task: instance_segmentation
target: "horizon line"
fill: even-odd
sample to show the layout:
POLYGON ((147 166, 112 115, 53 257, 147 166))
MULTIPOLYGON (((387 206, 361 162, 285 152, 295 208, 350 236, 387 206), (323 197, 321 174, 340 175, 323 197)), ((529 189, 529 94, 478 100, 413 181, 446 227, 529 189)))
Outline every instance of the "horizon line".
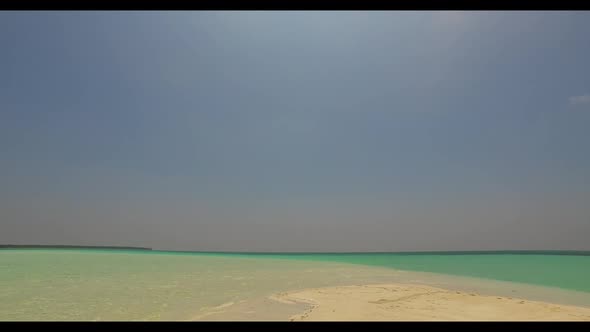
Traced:
POLYGON ((147 247, 121 246, 93 245, 59 245, 37 244, 0 244, 0 249, 18 248, 23 249, 29 248, 33 249, 37 248, 56 249, 83 249, 134 250, 143 251, 179 253, 241 254, 434 254, 441 253, 445 254, 464 253, 492 254, 511 253, 570 253, 579 253, 590 254, 590 250, 554 249, 519 249, 473 250, 423 250, 401 251, 307 251, 234 251, 212 250, 174 250, 158 249, 147 247))

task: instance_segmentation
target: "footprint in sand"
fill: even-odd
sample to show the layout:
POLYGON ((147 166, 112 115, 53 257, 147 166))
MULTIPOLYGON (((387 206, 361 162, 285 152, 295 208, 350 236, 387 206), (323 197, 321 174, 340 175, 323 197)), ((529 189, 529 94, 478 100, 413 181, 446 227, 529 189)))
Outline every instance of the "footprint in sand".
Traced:
POLYGON ((394 300, 382 299, 380 299, 376 301, 368 301, 368 303, 378 304, 382 304, 396 301, 394 300))
POLYGON ((211 308, 214 309, 220 309, 228 307, 234 304, 234 302, 228 302, 223 304, 222 304, 218 306, 211 308))

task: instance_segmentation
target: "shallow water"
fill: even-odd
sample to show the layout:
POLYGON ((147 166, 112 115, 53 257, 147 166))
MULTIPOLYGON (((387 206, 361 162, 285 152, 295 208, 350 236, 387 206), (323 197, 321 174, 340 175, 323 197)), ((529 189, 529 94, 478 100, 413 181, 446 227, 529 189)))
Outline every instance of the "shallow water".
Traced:
MULTIPOLYGON (((314 287, 360 284, 408 282, 493 293, 500 293, 527 298, 590 306, 590 293, 570 291, 530 285, 427 273, 402 271, 374 264, 362 264, 358 261, 342 259, 329 259, 324 255, 264 255, 198 254, 93 250, 0 250, 0 320, 190 320, 223 305, 228 306, 251 299, 263 298, 276 292, 314 287)), ((412 256, 417 259, 413 267, 427 264, 425 257, 412 256)), ((570 256, 562 256, 567 259, 560 265, 572 269, 570 256)), ((463 257, 464 262, 473 261, 475 266, 482 264, 471 257, 463 257)), ((587 266, 578 265, 581 275, 587 272, 587 266)), ((405 258, 400 261, 408 265, 411 258, 405 258)), ((549 258, 545 264, 555 264, 555 260, 549 258)), ((532 256, 531 265, 537 264, 537 258, 532 256)), ((431 263, 436 268, 445 264, 431 263)))
POLYGON ((367 253, 271 255, 271 257, 361 264, 369 266, 380 266, 404 270, 430 272, 443 274, 483 278, 561 288, 578 291, 590 292, 590 252, 544 252, 538 251, 525 253, 519 252, 460 252, 438 253, 367 253))

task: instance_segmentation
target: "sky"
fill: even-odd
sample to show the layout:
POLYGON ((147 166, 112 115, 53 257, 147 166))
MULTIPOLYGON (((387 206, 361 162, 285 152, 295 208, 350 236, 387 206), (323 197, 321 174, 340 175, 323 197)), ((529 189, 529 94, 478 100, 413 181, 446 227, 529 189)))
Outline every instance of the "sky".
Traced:
POLYGON ((590 250, 590 12, 410 12, 253 12, 69 12, 0 12, 0 243, 142 246, 168 250, 235 251, 410 251, 433 250, 590 250))

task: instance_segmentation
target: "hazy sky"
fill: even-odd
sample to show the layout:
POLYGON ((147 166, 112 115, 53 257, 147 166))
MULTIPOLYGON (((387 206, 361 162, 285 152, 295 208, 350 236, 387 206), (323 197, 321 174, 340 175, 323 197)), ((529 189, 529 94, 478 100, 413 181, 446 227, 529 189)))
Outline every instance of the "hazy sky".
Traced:
POLYGON ((0 12, 0 243, 125 245, 184 250, 319 251, 470 250, 503 249, 590 249, 590 12, 272 12, 0 12))

